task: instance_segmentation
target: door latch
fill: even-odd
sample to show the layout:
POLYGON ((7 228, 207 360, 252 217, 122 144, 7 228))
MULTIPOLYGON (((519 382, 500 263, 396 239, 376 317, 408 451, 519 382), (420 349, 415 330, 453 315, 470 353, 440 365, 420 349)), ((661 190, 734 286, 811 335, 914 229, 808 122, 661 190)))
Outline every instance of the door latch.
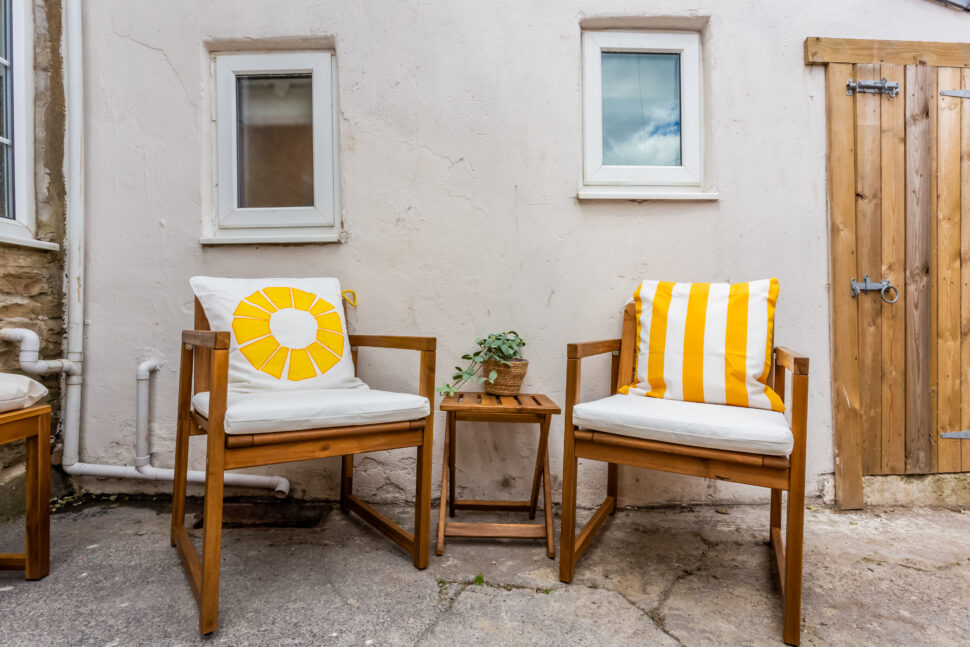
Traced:
POLYGON ((940 437, 946 439, 970 439, 970 431, 959 431, 957 432, 945 432, 940 434, 940 437))
POLYGON ((965 98, 970 99, 970 90, 944 90, 939 93, 943 96, 953 97, 960 98, 965 98))
POLYGON ((898 301, 899 295, 898 290, 888 279, 884 279, 878 282, 873 282, 868 275, 864 275, 864 282, 857 282, 854 277, 850 281, 850 293, 853 298, 864 292, 879 291, 884 303, 892 304, 898 301), (887 295, 892 291, 892 299, 887 295))
POLYGON ((846 83, 846 94, 851 96, 855 93, 888 94, 892 99, 899 93, 899 82, 889 82, 884 76, 881 80, 862 80, 854 81, 850 78, 846 83))

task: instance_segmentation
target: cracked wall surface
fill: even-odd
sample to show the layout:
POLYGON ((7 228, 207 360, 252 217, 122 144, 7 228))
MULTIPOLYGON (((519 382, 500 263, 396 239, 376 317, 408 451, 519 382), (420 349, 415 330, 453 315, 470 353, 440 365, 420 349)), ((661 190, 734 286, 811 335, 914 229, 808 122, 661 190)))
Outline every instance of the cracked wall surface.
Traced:
MULTIPOLYGON (((778 275, 782 287, 777 313, 777 340, 812 357, 807 465, 809 495, 819 494, 818 475, 832 472, 823 69, 804 66, 802 45, 807 35, 960 41, 966 27, 944 8, 929 3, 889 0, 875 14, 862 4, 824 0, 807 12, 798 4, 664 0, 647 4, 626 0, 467 3, 459 0, 386 3, 292 0, 285 9, 257 0, 170 1, 106 0, 84 4, 89 232, 85 391, 83 404, 82 461, 131 465, 134 436, 134 370, 140 358, 155 357, 163 364, 152 385, 151 444, 154 465, 172 466, 179 332, 193 322, 189 276, 335 276, 359 294, 359 306, 348 315, 354 332, 437 336, 439 384, 480 334, 513 328, 525 336, 530 364, 524 387, 563 402, 566 343, 618 336, 621 308, 641 279, 732 282, 778 275), (304 47, 333 42, 336 51, 343 243, 323 245, 202 247, 198 241, 213 210, 213 86, 210 50, 304 47), (581 21, 596 18, 596 26, 703 25, 706 161, 720 198, 717 202, 577 201, 581 172, 581 21), (644 14, 673 17, 651 23, 644 14)), ((457 432, 459 497, 519 497, 528 490, 537 432, 533 427, 470 424, 457 432)), ((766 493, 741 486, 622 468, 621 504, 762 500, 766 493)), ((362 459, 357 481, 361 496, 392 502, 413 493, 413 452, 394 451, 362 459)), ((363 349, 359 374, 377 388, 416 391, 418 357, 412 353, 363 349)), ((255 470, 289 477, 298 496, 333 499, 338 491, 338 460, 323 460, 255 470)), ((603 495, 605 468, 582 464, 579 503, 591 506, 603 495)), ((584 362, 584 399, 607 393, 607 357, 584 362)), ((84 480, 84 487, 108 490, 165 490, 165 484, 84 480)), ((554 418, 550 446, 557 500, 562 448, 562 418, 554 418)), ((443 416, 436 417, 435 480, 440 460, 443 416)), ((193 440, 192 467, 202 467, 200 446, 193 440)))
MULTIPOLYGON (((63 170, 64 138, 64 92, 62 80, 61 35, 61 0, 36 0, 33 4, 34 40, 33 100, 34 120, 34 166, 36 238, 61 244, 64 235, 65 191, 63 170)), ((0 243, 0 327, 24 327, 39 333, 42 357, 62 357, 63 321, 63 251, 50 251, 0 243)), ((20 470, 24 455, 22 443, 0 445, 0 498, 22 501, 22 495, 6 489, 22 482, 22 477, 8 479, 3 472, 8 469, 20 470)), ((18 345, 0 341, 0 372, 19 372, 18 345)), ((56 430, 59 405, 59 375, 36 377, 51 391, 47 401, 53 406, 52 433, 56 430)), ((0 506, 0 518, 5 506, 0 506)))

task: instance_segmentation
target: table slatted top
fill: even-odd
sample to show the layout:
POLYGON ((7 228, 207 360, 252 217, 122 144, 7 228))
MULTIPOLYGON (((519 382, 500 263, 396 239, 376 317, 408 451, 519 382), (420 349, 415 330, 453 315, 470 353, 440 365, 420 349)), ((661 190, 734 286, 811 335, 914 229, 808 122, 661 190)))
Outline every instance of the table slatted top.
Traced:
POLYGON ((443 411, 486 413, 559 414, 561 409, 547 396, 543 394, 521 394, 514 396, 499 396, 483 393, 458 392, 454 395, 445 397, 439 407, 443 411))

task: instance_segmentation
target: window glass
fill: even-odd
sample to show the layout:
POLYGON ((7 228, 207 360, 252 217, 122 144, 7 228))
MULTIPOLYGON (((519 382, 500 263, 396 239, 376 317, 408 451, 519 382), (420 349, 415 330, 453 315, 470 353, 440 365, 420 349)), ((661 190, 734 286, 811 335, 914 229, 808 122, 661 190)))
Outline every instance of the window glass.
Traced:
POLYGON ((680 55, 660 53, 614 53, 602 52, 602 106, 603 166, 678 166, 682 165, 681 125, 680 55))
POLYGON ((310 74, 286 75, 241 75, 236 77, 237 111, 237 185, 238 189, 237 202, 239 208, 301 207, 314 205, 313 167, 312 78, 310 74))

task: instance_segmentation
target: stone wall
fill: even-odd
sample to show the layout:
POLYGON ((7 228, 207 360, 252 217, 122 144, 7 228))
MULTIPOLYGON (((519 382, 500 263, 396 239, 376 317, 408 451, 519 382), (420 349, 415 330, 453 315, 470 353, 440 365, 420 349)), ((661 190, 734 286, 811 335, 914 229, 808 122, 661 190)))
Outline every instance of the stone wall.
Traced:
MULTIPOLYGON (((65 190, 63 167, 65 105, 62 69, 61 42, 61 0, 36 0, 33 9, 35 32, 34 50, 35 192, 37 238, 61 244, 64 236, 65 190)), ((48 251, 0 243, 0 327, 24 327, 36 331, 41 338, 41 358, 62 357, 63 321, 63 251, 48 251)), ((0 515, 0 519, 22 508, 23 443, 0 445, 0 515)), ((18 349, 15 344, 0 341, 0 372, 19 372, 18 349)), ((60 395, 59 374, 39 378, 50 390, 49 401, 54 407, 52 434, 56 435, 60 395)))

